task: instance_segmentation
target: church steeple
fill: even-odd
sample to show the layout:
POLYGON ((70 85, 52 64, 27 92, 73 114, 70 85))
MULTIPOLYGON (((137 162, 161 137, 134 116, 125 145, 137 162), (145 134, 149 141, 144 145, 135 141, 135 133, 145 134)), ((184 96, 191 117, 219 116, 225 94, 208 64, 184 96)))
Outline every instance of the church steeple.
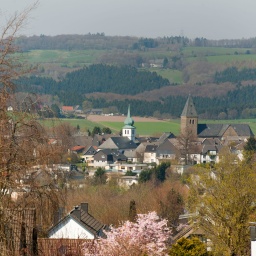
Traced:
POLYGON ((193 104, 193 100, 191 96, 190 94, 187 100, 183 110, 181 116, 192 117, 198 117, 195 107, 194 102, 193 104))
POLYGON ((131 118, 130 113, 130 106, 129 104, 128 109, 127 116, 124 122, 124 124, 129 126, 133 126, 134 122, 135 121, 131 118))
POLYGON ((197 136, 198 118, 197 112, 192 98, 191 95, 189 95, 181 115, 181 134, 184 135, 188 136, 195 137, 197 136))
POLYGON ((124 126, 122 130, 122 136, 124 137, 128 137, 129 139, 134 141, 135 140, 136 128, 132 125, 134 125, 134 121, 131 117, 130 112, 130 106, 129 104, 128 109, 127 116, 124 122, 124 126))

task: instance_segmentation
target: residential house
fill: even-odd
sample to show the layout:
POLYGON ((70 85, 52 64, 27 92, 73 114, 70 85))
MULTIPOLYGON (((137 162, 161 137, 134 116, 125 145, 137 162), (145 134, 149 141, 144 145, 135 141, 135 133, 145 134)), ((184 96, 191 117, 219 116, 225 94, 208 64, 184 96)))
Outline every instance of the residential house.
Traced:
POLYGON ((101 150, 96 153, 95 152, 93 164, 94 168, 101 167, 109 169, 111 168, 109 166, 114 163, 125 163, 127 160, 127 158, 117 150, 107 149, 103 149, 105 150, 101 150))
POLYGON ((141 156, 136 150, 136 149, 132 150, 124 150, 123 153, 127 158, 127 161, 133 163, 138 163, 143 161, 141 160, 143 160, 141 156))
POLYGON ((71 153, 80 154, 84 152, 85 148, 85 146, 75 145, 77 146, 72 147, 70 150, 71 153))
POLYGON ((94 146, 88 146, 85 150, 83 155, 81 157, 85 163, 86 163, 88 167, 93 166, 94 166, 94 156, 97 152, 96 147, 94 146))
POLYGON ((74 107, 72 106, 62 106, 62 108, 61 109, 63 114, 69 114, 74 113, 74 107))
POLYGON ((119 162, 115 162, 117 163, 110 164, 109 167, 111 171, 116 172, 123 173, 124 175, 127 171, 131 171, 138 174, 143 170, 147 168, 149 166, 145 163, 131 163, 119 162))
POLYGON ((147 144, 145 148, 143 162, 146 163, 156 163, 157 159, 156 160, 157 150, 158 145, 154 144, 147 144))
POLYGON ((49 229, 48 233, 48 237, 58 239, 62 238, 75 239, 94 239, 98 237, 103 237, 104 235, 103 231, 104 225, 93 217, 88 211, 88 203, 81 203, 80 205, 75 207, 69 214, 59 221, 59 222, 49 229))
POLYGON ((74 107, 74 113, 78 115, 81 114, 83 114, 83 110, 82 110, 81 106, 77 105, 74 107))
POLYGON ((156 152, 156 163, 159 164, 162 162, 168 161, 172 161, 179 158, 180 154, 180 153, 177 147, 174 146, 169 139, 166 139, 157 147, 156 152))

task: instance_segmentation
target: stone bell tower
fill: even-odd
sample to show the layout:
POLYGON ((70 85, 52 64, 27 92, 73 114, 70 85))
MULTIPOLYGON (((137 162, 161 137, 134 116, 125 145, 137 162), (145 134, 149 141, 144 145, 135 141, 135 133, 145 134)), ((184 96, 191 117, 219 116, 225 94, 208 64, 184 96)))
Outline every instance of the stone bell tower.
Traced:
POLYGON ((186 136, 197 137, 198 121, 198 116, 191 95, 189 95, 181 115, 181 134, 186 136))

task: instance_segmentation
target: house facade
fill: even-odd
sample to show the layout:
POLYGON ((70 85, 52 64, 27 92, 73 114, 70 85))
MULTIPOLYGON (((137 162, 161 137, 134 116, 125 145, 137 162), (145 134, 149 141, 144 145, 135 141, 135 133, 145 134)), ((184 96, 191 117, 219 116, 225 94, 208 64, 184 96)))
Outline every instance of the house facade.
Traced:
POLYGON ((81 205, 77 206, 65 217, 52 227, 50 229, 48 232, 48 238, 61 239, 94 239, 97 237, 104 236, 103 229, 104 225, 97 220, 91 215, 89 214, 88 209, 88 203, 81 203, 81 205))

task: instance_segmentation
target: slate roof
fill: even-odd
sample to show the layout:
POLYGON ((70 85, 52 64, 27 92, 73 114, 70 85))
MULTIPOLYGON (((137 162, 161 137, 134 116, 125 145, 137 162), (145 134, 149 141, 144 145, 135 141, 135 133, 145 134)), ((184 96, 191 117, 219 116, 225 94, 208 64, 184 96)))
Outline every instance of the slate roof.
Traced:
POLYGON ((105 134, 103 135, 95 134, 92 140, 92 141, 91 145, 93 146, 97 146, 97 147, 101 145, 103 143, 110 137, 111 137, 111 134, 105 134))
POLYGON ((254 136, 254 135, 249 125, 247 124, 198 124, 198 136, 201 137, 219 137, 223 136, 224 132, 230 127, 232 127, 236 132, 238 136, 245 136, 247 137, 254 136))
POLYGON ((210 151, 214 151, 219 152, 222 147, 221 145, 203 145, 202 150, 201 154, 202 152, 202 154, 206 154, 210 151))
POLYGON ((175 135, 173 133, 169 132, 164 132, 160 137, 158 140, 159 143, 162 143, 166 140, 170 138, 175 138, 175 135))
POLYGON ((158 145, 146 145, 145 152, 150 153, 148 152, 154 153, 152 152, 156 152, 158 145))
POLYGON ((193 102, 193 100, 190 94, 187 100, 183 110, 181 116, 192 117, 196 117, 198 116, 196 111, 195 106, 193 102))
POLYGON ((98 151, 94 148, 96 147, 90 146, 88 146, 85 150, 84 154, 82 155, 93 155, 98 151))
POLYGON ((102 229, 104 225, 97 220, 91 215, 88 212, 88 204, 85 205, 87 205, 87 209, 81 204, 80 206, 76 207, 70 212, 70 216, 71 216, 77 219, 79 222, 81 224, 87 229, 91 231, 94 235, 98 235, 100 230, 102 229))
POLYGON ((157 155, 158 157, 161 153, 163 155, 176 154, 178 153, 178 149, 168 140, 165 141, 165 142, 160 145, 159 146, 157 149, 157 155))
POLYGON ((83 146, 92 145, 92 137, 79 134, 75 135, 74 134, 73 139, 72 146, 80 145, 83 146))
POLYGON ((120 148, 123 149, 127 149, 136 148, 137 146, 133 141, 126 137, 113 137, 111 138, 116 145, 120 148))
POLYGON ((94 159, 97 160, 99 160, 100 159, 101 161, 101 155, 105 155, 106 156, 105 160, 109 162, 112 161, 110 162, 122 161, 126 161, 127 159, 127 157, 123 154, 118 151, 118 150, 107 149, 103 149, 99 151, 94 155, 94 159))
POLYGON ((128 138, 126 137, 112 137, 107 140, 101 145, 100 144, 99 148, 106 148, 121 149, 125 150, 126 149, 133 149, 137 148, 137 144, 128 138))

